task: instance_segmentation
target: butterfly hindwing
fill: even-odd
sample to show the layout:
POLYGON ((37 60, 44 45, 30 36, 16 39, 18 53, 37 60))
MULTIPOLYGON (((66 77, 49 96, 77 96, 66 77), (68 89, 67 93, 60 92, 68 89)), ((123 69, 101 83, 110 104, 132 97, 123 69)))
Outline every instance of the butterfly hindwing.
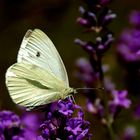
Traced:
POLYGON ((47 71, 35 65, 24 63, 18 63, 14 64, 7 70, 6 75, 6 84, 8 89, 10 93, 10 95, 14 102, 23 106, 25 106, 28 108, 50 103, 59 99, 63 96, 62 93, 62 91, 66 88, 64 82, 55 76, 54 74, 47 71))

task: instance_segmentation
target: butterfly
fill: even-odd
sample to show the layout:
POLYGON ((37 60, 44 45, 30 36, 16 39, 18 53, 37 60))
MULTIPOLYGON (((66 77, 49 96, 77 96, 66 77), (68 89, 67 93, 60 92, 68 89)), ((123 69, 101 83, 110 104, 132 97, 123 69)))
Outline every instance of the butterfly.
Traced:
POLYGON ((35 29, 33 30, 28 30, 25 35, 22 41, 17 57, 17 63, 16 63, 9 67, 7 71, 6 72, 6 85, 12 99, 15 103, 25 107, 30 110, 31 109, 38 106, 47 104, 56 101, 60 99, 64 99, 72 93, 76 93, 76 90, 70 87, 66 70, 62 60, 59 54, 54 45, 47 35, 39 29, 35 29))

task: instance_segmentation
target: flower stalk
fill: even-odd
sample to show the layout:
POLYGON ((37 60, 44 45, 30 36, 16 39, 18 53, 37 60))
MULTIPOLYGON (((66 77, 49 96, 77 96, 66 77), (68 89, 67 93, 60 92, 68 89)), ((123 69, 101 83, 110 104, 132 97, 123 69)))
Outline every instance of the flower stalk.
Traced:
MULTIPOLYGON (((98 112, 99 113, 103 124, 108 128, 108 132, 110 137, 110 140, 114 140, 115 137, 112 125, 113 121, 114 113, 110 112, 110 103, 109 105, 110 96, 106 93, 108 92, 104 84, 104 72, 102 63, 102 59, 103 55, 107 52, 111 45, 114 39, 112 34, 107 27, 112 21, 115 17, 116 19, 116 14, 112 12, 113 11, 108 8, 108 6, 111 1, 109 0, 102 0, 98 1, 86 0, 88 1, 83 1, 87 4, 87 9, 85 9, 81 6, 80 6, 79 10, 82 15, 82 17, 77 17, 77 22, 81 25, 86 28, 87 34, 89 30, 96 34, 97 36, 94 42, 92 41, 88 41, 88 42, 77 39, 75 40, 76 44, 80 45, 89 55, 90 61, 90 65, 91 65, 95 75, 99 82, 96 86, 98 87, 103 87, 104 89, 100 94, 100 96, 102 103, 96 104, 96 103, 96 97, 92 100, 89 96, 89 104, 91 105, 87 105, 90 112, 98 114, 96 113, 98 112), (95 102, 92 101, 95 99, 95 102), (101 114, 100 110, 101 111, 103 112, 101 114), (96 110, 98 111, 93 111, 96 110)), ((82 81, 84 81, 87 85, 88 86, 95 86, 94 84, 92 85, 93 82, 90 84, 86 83, 82 77, 82 81)), ((115 108, 116 109, 118 104, 114 105, 115 104, 112 100, 113 108, 115 108)), ((82 65, 78 65, 79 69, 82 69, 82 65)), ((109 91, 113 93, 113 90, 109 91)), ((95 79, 94 77, 93 80, 95 79)))

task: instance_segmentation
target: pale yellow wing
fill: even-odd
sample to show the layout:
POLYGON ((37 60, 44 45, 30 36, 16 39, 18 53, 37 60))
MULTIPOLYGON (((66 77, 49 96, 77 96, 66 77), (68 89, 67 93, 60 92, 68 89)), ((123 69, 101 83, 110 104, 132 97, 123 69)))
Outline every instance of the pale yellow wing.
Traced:
POLYGON ((51 73, 52 73, 57 77, 63 81, 68 88, 69 86, 69 85, 67 73, 65 67, 59 54, 54 45, 47 35, 45 33, 38 29, 34 29, 36 30, 28 30, 24 37, 22 42, 21 45, 20 49, 18 53, 17 62, 27 63, 35 65, 46 70, 51 73))
POLYGON ((35 65, 33 65, 25 63, 16 63, 9 68, 6 73, 6 84, 8 89, 10 93, 10 95, 14 102, 18 104, 26 107, 29 109, 33 108, 33 107, 50 103, 60 99, 60 98, 64 98, 70 93, 64 92, 67 88, 62 80, 61 80, 51 73, 35 65))

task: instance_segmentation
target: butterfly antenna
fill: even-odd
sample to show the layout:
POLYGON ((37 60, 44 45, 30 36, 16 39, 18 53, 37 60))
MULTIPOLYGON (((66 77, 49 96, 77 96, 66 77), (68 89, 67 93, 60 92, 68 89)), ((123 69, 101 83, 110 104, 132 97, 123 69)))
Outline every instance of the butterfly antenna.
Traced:
POLYGON ((86 87, 84 88, 74 88, 77 90, 89 89, 90 90, 104 90, 104 87, 94 88, 90 88, 86 87))

